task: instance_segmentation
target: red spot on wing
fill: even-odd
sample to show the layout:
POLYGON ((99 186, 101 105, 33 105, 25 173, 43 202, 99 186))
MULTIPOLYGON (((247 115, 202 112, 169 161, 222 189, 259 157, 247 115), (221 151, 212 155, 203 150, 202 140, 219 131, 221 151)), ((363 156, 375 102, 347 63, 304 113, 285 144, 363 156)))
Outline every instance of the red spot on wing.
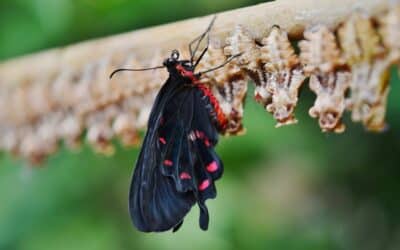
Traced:
POLYGON ((198 187, 200 191, 204 191, 206 189, 210 186, 210 181, 207 179, 203 181, 199 186, 200 187, 198 187))
POLYGON ((174 163, 170 160, 164 160, 164 162, 163 162, 165 166, 172 166, 173 164, 174 163))
POLYGON ((218 170, 218 165, 216 161, 211 162, 210 164, 208 164, 206 168, 208 172, 214 172, 218 170))
POLYGON ((160 136, 159 140, 161 143, 165 145, 166 143, 166 142, 165 138, 161 137, 160 136))
POLYGON ((204 141, 205 145, 208 147, 212 146, 211 145, 210 141, 206 138, 204 141))
POLYGON ((191 178, 190 174, 186 172, 182 172, 180 175, 180 179, 184 180, 188 179, 192 179, 191 178))

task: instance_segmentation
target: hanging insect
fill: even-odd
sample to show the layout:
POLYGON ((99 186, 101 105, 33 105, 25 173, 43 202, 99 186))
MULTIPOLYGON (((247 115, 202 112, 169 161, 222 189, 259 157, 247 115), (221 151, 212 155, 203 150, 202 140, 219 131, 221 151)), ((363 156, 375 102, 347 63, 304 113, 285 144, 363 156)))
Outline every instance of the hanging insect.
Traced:
POLYGON ((109 77, 120 71, 138 71, 165 68, 169 71, 169 77, 160 90, 153 105, 148 122, 148 128, 136 165, 132 179, 129 198, 129 210, 133 223, 142 232, 159 232, 173 229, 174 233, 182 224, 184 218, 196 202, 200 209, 199 225, 201 229, 208 230, 209 216, 205 200, 216 197, 216 188, 214 182, 222 176, 223 170, 223 164, 214 149, 218 141, 218 132, 223 131, 227 124, 227 120, 222 111, 218 102, 208 87, 200 83, 200 77, 205 73, 221 68, 238 55, 231 56, 221 65, 199 73, 194 73, 195 69, 207 51, 209 43, 209 33, 215 20, 215 16, 205 32, 189 43, 190 60, 179 60, 179 54, 177 50, 172 51, 171 56, 163 62, 163 66, 141 69, 117 69, 109 77), (207 37, 207 44, 195 61, 195 55, 201 43, 207 37))

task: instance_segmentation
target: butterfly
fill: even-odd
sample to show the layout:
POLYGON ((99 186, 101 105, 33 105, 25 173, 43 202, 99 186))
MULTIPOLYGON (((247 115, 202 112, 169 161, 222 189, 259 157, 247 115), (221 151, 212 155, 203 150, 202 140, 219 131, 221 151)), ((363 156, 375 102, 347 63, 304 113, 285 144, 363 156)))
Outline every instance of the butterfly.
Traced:
POLYGON ((127 70, 133 71, 164 68, 168 69, 169 77, 161 88, 155 100, 149 117, 146 134, 135 167, 130 188, 129 199, 129 209, 132 221, 138 230, 145 232, 160 232, 170 230, 177 231, 182 224, 185 216, 196 203, 200 209, 199 225, 201 229, 208 230, 209 214, 205 201, 216 197, 215 181, 222 177, 223 171, 223 163, 215 151, 218 140, 218 134, 226 128, 227 121, 216 99, 208 87, 201 83, 200 79, 203 74, 220 68, 231 61, 235 56, 229 58, 221 65, 203 72, 195 73, 195 69, 207 51, 209 42, 209 32, 215 20, 215 16, 206 31, 189 44, 190 60, 179 60, 179 51, 173 50, 169 58, 164 61, 162 66, 143 69, 119 69, 114 71, 110 77, 118 71, 127 70), (193 60, 202 40, 207 36, 207 44, 198 58, 193 60))

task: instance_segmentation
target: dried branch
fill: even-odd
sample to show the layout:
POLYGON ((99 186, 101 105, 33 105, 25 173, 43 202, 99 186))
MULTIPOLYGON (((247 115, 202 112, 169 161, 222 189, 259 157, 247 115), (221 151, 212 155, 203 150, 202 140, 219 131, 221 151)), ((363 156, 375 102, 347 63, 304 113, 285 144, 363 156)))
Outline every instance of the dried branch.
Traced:
MULTIPOLYGON (((378 131, 383 128, 387 91, 387 74, 389 66, 399 61, 400 6, 397 1, 366 0, 362 1, 350 0, 323 1, 303 0, 299 1, 281 0, 217 14, 218 18, 211 34, 212 44, 200 67, 207 68, 217 65, 230 55, 242 53, 239 58, 222 70, 207 74, 203 80, 214 92, 228 121, 227 134, 236 134, 242 131, 243 102, 247 89, 247 80, 252 79, 256 84, 255 97, 278 122, 277 126, 297 123, 293 113, 298 100, 298 91, 307 76, 311 77, 310 87, 318 96, 309 114, 318 118, 322 130, 340 132, 345 130, 340 118, 346 108, 352 111, 354 121, 361 121, 369 129, 378 131), (301 39, 306 28, 305 41, 301 42, 301 55, 296 55, 290 41, 301 39), (351 91, 350 99, 345 102, 345 93, 349 87, 351 91), (340 28, 337 40, 335 31, 340 28)), ((108 76, 113 69, 120 67, 143 67, 159 65, 171 49, 179 48, 184 57, 188 57, 187 44, 206 27, 211 18, 207 16, 83 43, 16 59, 0 64, 0 149, 17 154, 39 163, 48 155, 56 151, 60 140, 70 147, 78 147, 83 131, 87 130, 87 139, 96 151, 108 154, 113 153, 112 137, 119 136, 125 145, 136 145, 138 141, 137 129, 144 127, 156 92, 167 77, 166 71, 160 70, 130 74, 122 73, 109 81, 108 76)))

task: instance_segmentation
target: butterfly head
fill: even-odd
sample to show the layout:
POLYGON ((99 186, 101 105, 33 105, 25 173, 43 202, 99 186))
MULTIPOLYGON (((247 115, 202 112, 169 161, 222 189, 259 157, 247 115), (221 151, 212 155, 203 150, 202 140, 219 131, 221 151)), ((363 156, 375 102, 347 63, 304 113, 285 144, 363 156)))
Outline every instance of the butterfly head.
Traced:
POLYGON ((173 50, 170 57, 165 60, 164 60, 163 64, 168 70, 171 74, 181 76, 190 80, 194 80, 194 68, 192 64, 189 60, 179 60, 179 53, 177 50, 173 50))

